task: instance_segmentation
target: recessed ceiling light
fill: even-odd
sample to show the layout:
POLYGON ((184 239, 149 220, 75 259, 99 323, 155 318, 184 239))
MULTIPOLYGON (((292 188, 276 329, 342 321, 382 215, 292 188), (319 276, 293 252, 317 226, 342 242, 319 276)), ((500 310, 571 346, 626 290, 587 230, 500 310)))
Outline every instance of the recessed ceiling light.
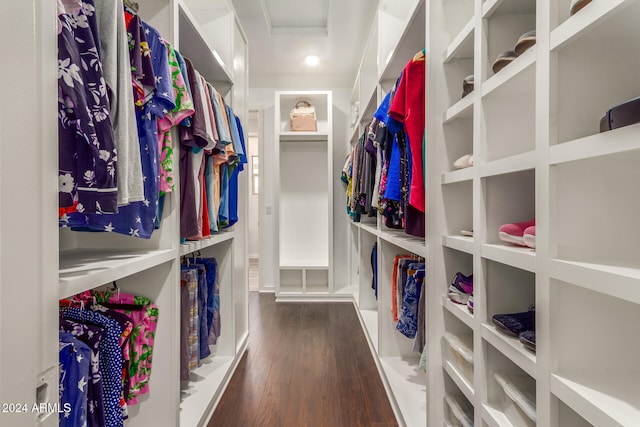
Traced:
POLYGON ((318 56, 314 55, 308 55, 307 57, 306 55, 305 61, 307 65, 312 66, 318 65, 319 61, 319 60, 318 56))

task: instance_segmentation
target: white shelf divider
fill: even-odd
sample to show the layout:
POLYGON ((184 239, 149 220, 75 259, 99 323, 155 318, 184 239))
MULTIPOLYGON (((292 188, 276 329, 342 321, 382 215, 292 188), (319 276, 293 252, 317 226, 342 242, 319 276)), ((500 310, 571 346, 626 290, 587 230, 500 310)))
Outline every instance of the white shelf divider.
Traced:
POLYGON ((426 410, 426 399, 425 399, 427 383, 426 373, 418 368, 418 360, 409 360, 399 357, 381 357, 380 362, 389 386, 392 390, 395 401, 400 410, 406 426, 425 426, 427 417, 426 410))
POLYGON ((424 240, 419 238, 408 235, 402 231, 379 231, 379 237, 384 240, 410 252, 425 258, 427 257, 427 252, 424 240))
POLYGON ((473 330, 474 328, 474 319, 473 315, 468 310, 466 305, 458 304, 453 302, 445 295, 442 300, 444 308, 460 320, 466 325, 473 330))
POLYGON ((550 164, 556 165, 568 162, 582 160, 609 155, 624 153, 640 149, 640 138, 637 137, 640 130, 640 124, 632 125, 606 132, 592 135, 586 137, 552 146, 549 153, 550 157, 550 164))
POLYGON ((625 0, 608 0, 606 1, 598 1, 592 2, 578 13, 570 17, 551 32, 550 39, 550 50, 556 51, 561 49, 580 37, 585 33, 595 28, 599 22, 603 21, 613 14, 619 11, 622 6, 628 5, 632 2, 625 0))
POLYGON ((207 248, 229 240, 233 239, 235 235, 233 231, 224 232, 224 231, 202 240, 196 241, 188 241, 180 245, 180 256, 184 256, 193 252, 207 248))
POLYGON ((456 170, 446 173, 442 175, 442 183, 443 185, 462 182, 469 181, 473 179, 475 171, 473 166, 462 169, 456 170))
POLYGON ((473 16, 466 25, 462 29, 459 34, 455 37, 447 49, 445 50, 444 55, 443 63, 449 63, 454 59, 473 58, 473 47, 474 21, 473 16))
POLYGON ((535 354, 525 348, 519 341, 517 337, 511 337, 499 332, 495 326, 486 323, 482 325, 482 337, 494 347, 508 358, 533 378, 536 379, 536 358, 535 354))
POLYGON ((536 155, 535 151, 528 152, 489 162, 480 164, 480 173, 481 177, 487 177, 535 169, 536 155))
POLYGON ((61 299, 75 295, 85 290, 95 288, 154 267, 176 259, 178 255, 178 249, 125 251, 118 250, 82 249, 60 252, 59 264, 59 295, 61 299))
POLYGON ((602 262, 583 262, 552 259, 549 263, 550 276, 555 279, 559 280, 606 295, 614 297, 640 305, 640 265, 636 264, 626 265, 613 265, 602 262))
POLYGON ((482 91, 483 97, 488 95, 519 75, 529 68, 534 66, 536 58, 537 47, 534 45, 520 56, 500 71, 489 78, 482 86, 482 91))
POLYGON ((185 57, 197 59, 198 67, 198 71, 210 82, 229 82, 233 81, 230 73, 219 54, 203 36, 200 26, 186 4, 184 0, 178 1, 179 11, 179 24, 180 40, 189 40, 189 43, 180 43, 180 51, 185 57))
POLYGON ((326 141, 328 138, 328 132, 317 132, 287 131, 283 131, 279 133, 280 137, 280 141, 292 142, 311 141, 326 141))
POLYGON ((376 352, 378 352, 379 339, 378 316, 378 310, 358 309, 359 314, 361 322, 365 330, 365 332, 376 352))
POLYGON ((472 117, 473 113, 473 106, 477 96, 476 92, 472 92, 458 101, 448 109, 446 111, 443 115, 443 123, 450 123, 458 119, 463 119, 472 117))
POLYGON ((444 367, 445 370, 449 376, 470 402, 472 402, 475 400, 474 395, 474 391, 472 385, 468 383, 466 379, 464 378, 450 361, 445 360, 444 367))
POLYGON ((584 371, 571 376, 551 375, 551 389, 552 393, 592 424, 598 426, 629 426, 636 425, 640 419, 640 388, 638 388, 638 375, 632 375, 624 376, 584 371), (616 390, 616 395, 610 394, 608 390, 616 390))
POLYGON ((482 6, 482 18, 488 18, 495 14, 505 13, 506 14, 530 14, 535 13, 535 2, 531 2, 530 0, 486 0, 482 6))
POLYGON ((446 236, 442 236, 442 242, 443 246, 463 252, 473 254, 474 249, 473 246, 473 237, 463 236, 448 235, 446 236))
POLYGON ((186 396, 181 400, 180 409, 180 425, 204 425, 207 421, 206 415, 210 411, 210 407, 222 396, 219 393, 211 394, 211 390, 220 390, 221 386, 230 379, 231 368, 234 362, 234 357, 230 356, 214 356, 192 372, 194 378, 198 378, 198 381, 190 381, 187 388, 181 392, 186 396))
POLYGON ((376 226, 374 225, 363 223, 359 223, 359 225, 360 229, 366 232, 375 236, 377 236, 379 234, 376 226))
POLYGON ((506 244, 482 244, 481 257, 488 259, 528 271, 535 272, 536 264, 536 254, 534 250, 529 248, 519 247, 506 244))
POLYGON ((491 427, 513 427, 513 425, 504 413, 504 412, 488 404, 484 404, 482 407, 482 419, 491 427))

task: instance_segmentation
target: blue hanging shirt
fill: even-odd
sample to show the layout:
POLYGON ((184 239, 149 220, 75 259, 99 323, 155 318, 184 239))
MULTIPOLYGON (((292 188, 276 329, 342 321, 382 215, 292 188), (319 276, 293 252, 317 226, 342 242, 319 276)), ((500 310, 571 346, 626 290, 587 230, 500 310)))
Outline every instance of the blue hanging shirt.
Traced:
POLYGON ((71 333, 59 332, 59 388, 61 409, 63 410, 59 415, 59 427, 87 427, 87 400, 90 376, 89 369, 91 361, 91 351, 88 346, 77 339, 71 333), (66 408, 70 408, 70 411, 65 411, 66 408))
POLYGON ((158 145, 157 120, 175 108, 175 100, 168 60, 167 48, 162 37, 154 28, 142 21, 140 21, 151 53, 150 57, 156 84, 156 91, 149 101, 140 108, 136 108, 136 118, 140 147, 144 185, 144 201, 131 203, 125 206, 120 207, 118 214, 102 215, 84 215, 79 213, 69 214, 68 225, 73 229, 79 231, 96 231, 113 232, 134 237, 149 239, 153 231, 159 203, 159 160, 158 145))

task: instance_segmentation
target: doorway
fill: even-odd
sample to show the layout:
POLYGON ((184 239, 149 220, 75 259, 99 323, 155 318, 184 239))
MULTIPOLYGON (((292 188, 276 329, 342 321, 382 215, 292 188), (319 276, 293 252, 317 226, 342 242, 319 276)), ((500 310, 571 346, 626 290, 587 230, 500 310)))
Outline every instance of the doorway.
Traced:
POLYGON ((259 277, 260 239, 260 224, 259 220, 260 204, 261 197, 260 193, 261 175, 262 169, 260 166, 260 149, 262 130, 262 111, 259 109, 249 109, 249 118, 247 158, 249 166, 249 194, 248 237, 249 269, 249 291, 256 292, 260 290, 259 277))

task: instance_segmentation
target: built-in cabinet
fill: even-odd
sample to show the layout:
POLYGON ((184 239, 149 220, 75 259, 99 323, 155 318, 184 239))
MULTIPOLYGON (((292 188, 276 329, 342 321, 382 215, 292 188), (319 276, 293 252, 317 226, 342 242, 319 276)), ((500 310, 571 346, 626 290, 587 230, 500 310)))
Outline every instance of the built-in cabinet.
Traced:
POLYGON ((308 298, 327 297, 333 294, 333 181, 333 144, 332 91, 276 91, 275 96, 275 164, 274 169, 277 173, 277 228, 275 245, 278 255, 276 298, 280 300, 291 298, 308 298), (292 131, 290 115, 297 103, 304 100, 315 108, 316 131, 292 131))
POLYGON ((462 409, 476 426, 632 426, 640 420, 640 400, 635 386, 640 376, 633 363, 640 353, 634 337, 640 315, 638 295, 640 284, 636 228, 627 226, 640 214, 633 195, 640 178, 637 167, 640 131, 638 124, 599 134, 599 119, 613 106, 640 95, 638 52, 640 1, 593 1, 571 16, 571 1, 432 0, 427 11, 428 43, 427 102, 428 292, 427 315, 429 356, 428 387, 429 425, 467 425, 456 416, 462 409), (500 332, 492 322, 493 315, 526 311, 535 305, 536 352, 529 350, 517 339, 500 332), (498 240, 498 229, 502 224, 526 221, 536 218, 536 249, 517 247, 498 240), (457 271, 474 276, 474 314, 446 298, 449 282, 457 271), (521 35, 536 29, 536 43, 495 74, 492 65, 500 53, 513 49, 521 35), (466 366, 452 351, 446 338, 453 335, 467 339, 466 348, 472 356, 466 366), (475 166, 457 171, 452 165, 461 155, 474 153, 475 166), (462 98, 463 78, 474 75, 474 91, 462 98), (473 230, 473 237, 461 236, 461 230, 473 230))
POLYGON ((350 224, 350 285, 340 291, 352 294, 400 424, 407 425, 550 426, 635 425, 640 417, 640 402, 633 388, 639 377, 633 363, 640 350, 633 339, 638 321, 638 289, 640 285, 635 229, 628 226, 639 213, 632 193, 640 177, 633 165, 638 159, 640 129, 637 124, 600 134, 599 120, 613 106, 639 96, 637 52, 639 1, 593 1, 571 16, 571 1, 438 0, 425 3, 381 1, 352 91, 352 144, 356 143, 385 92, 391 88, 403 66, 419 48, 427 47, 426 136, 427 242, 385 229, 377 217, 350 224), (427 375, 422 377, 413 370, 416 357, 392 328, 389 307, 390 262, 397 253, 423 254, 427 260, 427 375), (536 352, 525 347, 518 338, 501 333, 492 321, 493 315, 522 312, 535 307, 536 352), (513 246, 498 239, 500 225, 536 219, 536 249, 513 246), (474 277, 473 311, 447 298, 448 286, 457 271, 474 277), (536 29, 536 43, 501 70, 493 72, 494 61, 503 52, 514 49, 521 35, 536 29), (372 292, 371 248, 378 246, 378 299, 372 292), (453 162, 467 154, 474 154, 474 166, 456 170, 453 162), (392 356, 405 363, 405 369, 393 371, 385 361, 392 356), (473 75, 475 89, 463 97, 463 80, 473 75), (401 40, 396 46, 391 33, 401 40))
MULTIPOLYGON (((21 351, 13 351, 3 343, 0 352, 0 402, 28 403, 58 403, 58 300, 83 291, 114 284, 122 291, 150 298, 158 307, 159 316, 154 345, 150 390, 137 405, 130 406, 126 426, 174 425, 187 426, 206 425, 229 379, 246 348, 248 333, 248 289, 246 229, 247 173, 240 174, 239 223, 205 240, 180 244, 179 192, 168 194, 160 227, 148 241, 110 233, 80 233, 58 228, 57 212, 56 32, 56 2, 26 1, 15 7, 1 6, 5 15, 11 17, 2 30, 4 37, 21 41, 6 46, 5 54, 14 57, 17 71, 6 88, 14 99, 12 108, 2 107, 0 219, 1 254, 0 315, 0 342, 18 345, 21 351), (192 374, 191 382, 180 384, 180 265, 184 256, 190 256, 198 250, 203 257, 216 257, 221 300, 221 335, 209 358, 192 374), (28 119, 30 125, 14 126, 28 119), (22 185, 15 185, 20 174, 22 185)), ((139 0, 139 15, 193 63, 206 80, 212 83, 244 123, 247 119, 247 42, 231 3, 225 0, 204 3, 193 0, 139 0)), ((27 414, 0 412, 0 424, 15 426, 58 425, 58 412, 36 413, 30 407, 27 414)))

